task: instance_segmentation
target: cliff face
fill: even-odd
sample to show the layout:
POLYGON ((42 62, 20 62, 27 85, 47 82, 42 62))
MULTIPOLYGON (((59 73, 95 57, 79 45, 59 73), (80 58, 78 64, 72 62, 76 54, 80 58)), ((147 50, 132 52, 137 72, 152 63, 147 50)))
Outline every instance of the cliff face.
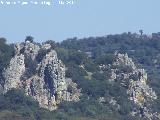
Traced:
POLYGON ((77 89, 77 84, 73 83, 71 79, 65 77, 65 67, 62 62, 62 61, 57 58, 57 54, 55 50, 52 50, 50 44, 38 45, 29 41, 24 42, 26 43, 16 44, 15 47, 15 56, 11 59, 10 64, 5 70, 3 74, 5 79, 4 89, 4 93, 13 88, 19 89, 23 88, 25 91, 26 95, 28 95, 32 97, 36 100, 38 101, 40 106, 47 109, 52 110, 56 109, 58 104, 62 101, 66 100, 67 101, 78 101, 81 94, 81 93, 80 89, 77 89), (68 86, 70 89, 70 91, 68 91, 68 86))

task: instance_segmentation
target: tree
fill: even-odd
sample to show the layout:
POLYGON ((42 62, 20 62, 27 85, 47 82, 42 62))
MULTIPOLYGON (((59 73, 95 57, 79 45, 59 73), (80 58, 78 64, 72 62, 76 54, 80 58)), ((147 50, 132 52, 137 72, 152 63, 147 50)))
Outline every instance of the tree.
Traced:
POLYGON ((32 44, 34 39, 32 36, 26 36, 25 42, 28 41, 30 41, 32 44))
POLYGON ((141 30, 143 29, 139 30, 141 37, 143 34, 143 30, 141 30))
POLYGON ((55 49, 56 47, 56 42, 52 40, 48 40, 42 44, 50 44, 52 49, 55 49))

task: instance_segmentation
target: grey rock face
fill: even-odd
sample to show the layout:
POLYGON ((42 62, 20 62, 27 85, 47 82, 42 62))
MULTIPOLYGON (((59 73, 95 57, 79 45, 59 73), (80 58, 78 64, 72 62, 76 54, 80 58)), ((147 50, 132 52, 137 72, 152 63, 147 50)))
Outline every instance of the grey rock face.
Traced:
POLYGON ((138 114, 142 115, 143 113, 143 116, 147 119, 151 120, 155 118, 156 116, 156 114, 151 112, 150 109, 149 104, 153 101, 157 99, 157 97, 156 93, 152 90, 147 83, 148 78, 147 75, 146 71, 143 69, 141 69, 137 68, 131 58, 129 58, 127 54, 123 54, 117 53, 115 54, 116 60, 113 64, 114 68, 112 69, 111 70, 111 74, 110 81, 113 82, 116 80, 121 80, 121 85, 125 87, 126 88, 129 99, 135 103, 138 107, 139 105, 139 109, 138 109, 131 114, 134 115, 138 114), (124 69, 121 69, 122 68, 124 69))
POLYGON ((118 65, 129 66, 134 69, 136 69, 136 67, 134 63, 131 58, 128 57, 128 54, 124 54, 116 53, 118 54, 115 53, 116 58, 117 56, 116 62, 113 63, 113 65, 118 65))
POLYGON ((146 98, 152 100, 157 99, 157 97, 155 93, 147 84, 147 74, 145 70, 143 69, 138 69, 135 65, 131 58, 129 58, 127 54, 123 55, 125 54, 117 54, 117 61, 113 64, 120 65, 128 67, 131 67, 132 70, 126 73, 119 73, 118 77, 119 76, 123 76, 123 80, 125 80, 125 78, 128 78, 130 82, 129 88, 128 91, 129 96, 130 95, 132 101, 133 99, 135 103, 140 104, 142 104, 146 101, 141 99, 146 98))
POLYGON ((35 60, 36 56, 37 56, 38 52, 40 49, 40 47, 39 46, 35 44, 30 42, 31 41, 26 41, 24 47, 23 46, 24 52, 24 53, 27 57, 31 57, 32 60, 35 60))
MULTIPOLYGON (((50 86, 51 92, 57 92, 62 91, 67 89, 67 87, 65 79, 65 67, 60 60, 58 60, 56 52, 53 50, 47 54, 46 55, 42 61, 39 65, 39 71, 40 69, 39 76, 41 76, 47 83, 47 81, 54 82, 52 83, 56 86, 50 86), (52 87, 54 88, 51 88, 52 87)), ((48 82, 47 84, 49 84, 48 82)))
POLYGON ((39 105, 44 108, 51 110, 55 110, 60 102, 64 100, 67 101, 78 101, 81 94, 81 90, 77 88, 77 84, 73 83, 71 79, 65 78, 65 67, 62 62, 62 61, 57 58, 57 54, 56 51, 49 49, 51 48, 49 44, 41 46, 39 46, 35 44, 28 41, 25 42, 27 43, 19 44, 15 45, 16 53, 15 57, 11 59, 9 67, 4 71, 5 84, 4 87, 4 93, 13 88, 23 88, 25 91, 26 95, 28 95, 32 97, 39 102, 39 105), (36 60, 38 56, 42 57, 40 62, 36 60), (46 53, 41 55, 39 51, 46 53), (45 50, 49 50, 47 52, 47 54, 45 50), (69 88, 70 90, 67 89, 69 88))
POLYGON ((22 86, 21 81, 21 76, 25 71, 24 56, 25 55, 18 55, 20 56, 15 56, 15 57, 11 59, 9 67, 5 70, 4 77, 5 79, 4 92, 6 92, 11 89, 14 88, 20 88, 21 84, 22 86))

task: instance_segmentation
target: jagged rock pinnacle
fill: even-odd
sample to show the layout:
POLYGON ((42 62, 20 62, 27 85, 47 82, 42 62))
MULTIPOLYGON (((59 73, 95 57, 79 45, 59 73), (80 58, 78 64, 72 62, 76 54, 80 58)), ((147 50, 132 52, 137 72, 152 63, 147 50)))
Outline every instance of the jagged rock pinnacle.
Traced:
POLYGON ((57 54, 55 50, 52 50, 49 44, 45 44, 41 46, 38 45, 29 41, 24 42, 26 43, 16 44, 15 47, 15 56, 11 59, 10 64, 6 69, 3 74, 5 79, 4 89, 4 93, 13 88, 20 89, 24 89, 26 94, 30 96, 39 102, 40 107, 42 107, 51 110, 55 110, 60 102, 64 100, 69 101, 78 101, 81 94, 79 89, 77 89, 77 85, 76 84, 72 82, 72 80, 65 77, 65 67, 61 60, 57 59, 57 54), (72 93, 66 90, 69 86, 72 90, 72 93), (40 59, 37 58, 40 57, 40 59))

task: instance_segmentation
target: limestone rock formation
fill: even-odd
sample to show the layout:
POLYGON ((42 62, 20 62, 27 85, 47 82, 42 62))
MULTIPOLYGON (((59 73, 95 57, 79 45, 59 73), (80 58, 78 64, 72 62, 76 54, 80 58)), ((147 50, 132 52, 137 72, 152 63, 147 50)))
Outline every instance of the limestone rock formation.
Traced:
POLYGON ((156 93, 152 90, 147 83, 148 78, 147 75, 146 71, 143 69, 141 69, 137 68, 137 67, 131 58, 129 58, 127 54, 125 54, 115 53, 116 60, 113 63, 110 68, 111 68, 111 71, 110 82, 119 81, 121 81, 121 85, 125 87, 127 91, 128 97, 135 104, 140 108, 135 110, 134 111, 132 114, 133 115, 139 114, 150 120, 152 120, 156 118, 156 113, 153 113, 151 110, 150 112, 149 103, 157 99, 157 97, 156 93))
POLYGON ((76 88, 78 87, 77 86, 75 82, 74 84, 71 79, 65 77, 65 67, 62 62, 62 61, 57 58, 57 54, 55 50, 52 50, 49 44, 46 44, 41 46, 34 43, 29 42, 31 41, 26 41, 25 43, 17 44, 15 46, 15 54, 14 58, 11 59, 9 67, 5 70, 3 74, 5 79, 4 89, 4 93, 13 88, 23 88, 25 91, 26 95, 28 95, 32 97, 39 102, 40 107, 46 108, 47 109, 52 110, 56 109, 58 104, 63 101, 78 101, 81 94, 81 90, 76 88))
MULTIPOLYGON (((125 73, 124 74, 122 70, 122 73, 117 74, 115 78, 119 77, 121 76, 123 80, 124 83, 125 81, 125 80, 129 79, 130 85, 129 83, 128 90, 128 94, 130 95, 130 99, 134 101, 136 103, 140 105, 141 105, 148 99, 153 100, 156 99, 157 99, 157 97, 155 93, 147 84, 147 74, 145 70, 143 69, 138 69, 135 65, 131 58, 129 58, 127 54, 119 54, 119 53, 115 56, 117 56, 117 61, 112 64, 114 65, 121 66, 125 66, 127 70, 128 69, 132 69, 130 70, 125 73), (146 97, 147 99, 145 99, 146 97)), ((117 71, 116 69, 115 71, 117 71)))
POLYGON ((134 69, 136 69, 136 67, 134 63, 131 58, 128 57, 128 54, 125 54, 115 53, 116 58, 117 56, 116 62, 113 63, 113 65, 118 65, 129 66, 134 69))
POLYGON ((11 59, 9 67, 5 70, 4 77, 5 79, 4 92, 6 92, 11 89, 14 88, 18 88, 22 85, 21 82, 21 76, 25 71, 24 56, 25 55, 18 55, 20 56, 15 56, 15 57, 11 59))

